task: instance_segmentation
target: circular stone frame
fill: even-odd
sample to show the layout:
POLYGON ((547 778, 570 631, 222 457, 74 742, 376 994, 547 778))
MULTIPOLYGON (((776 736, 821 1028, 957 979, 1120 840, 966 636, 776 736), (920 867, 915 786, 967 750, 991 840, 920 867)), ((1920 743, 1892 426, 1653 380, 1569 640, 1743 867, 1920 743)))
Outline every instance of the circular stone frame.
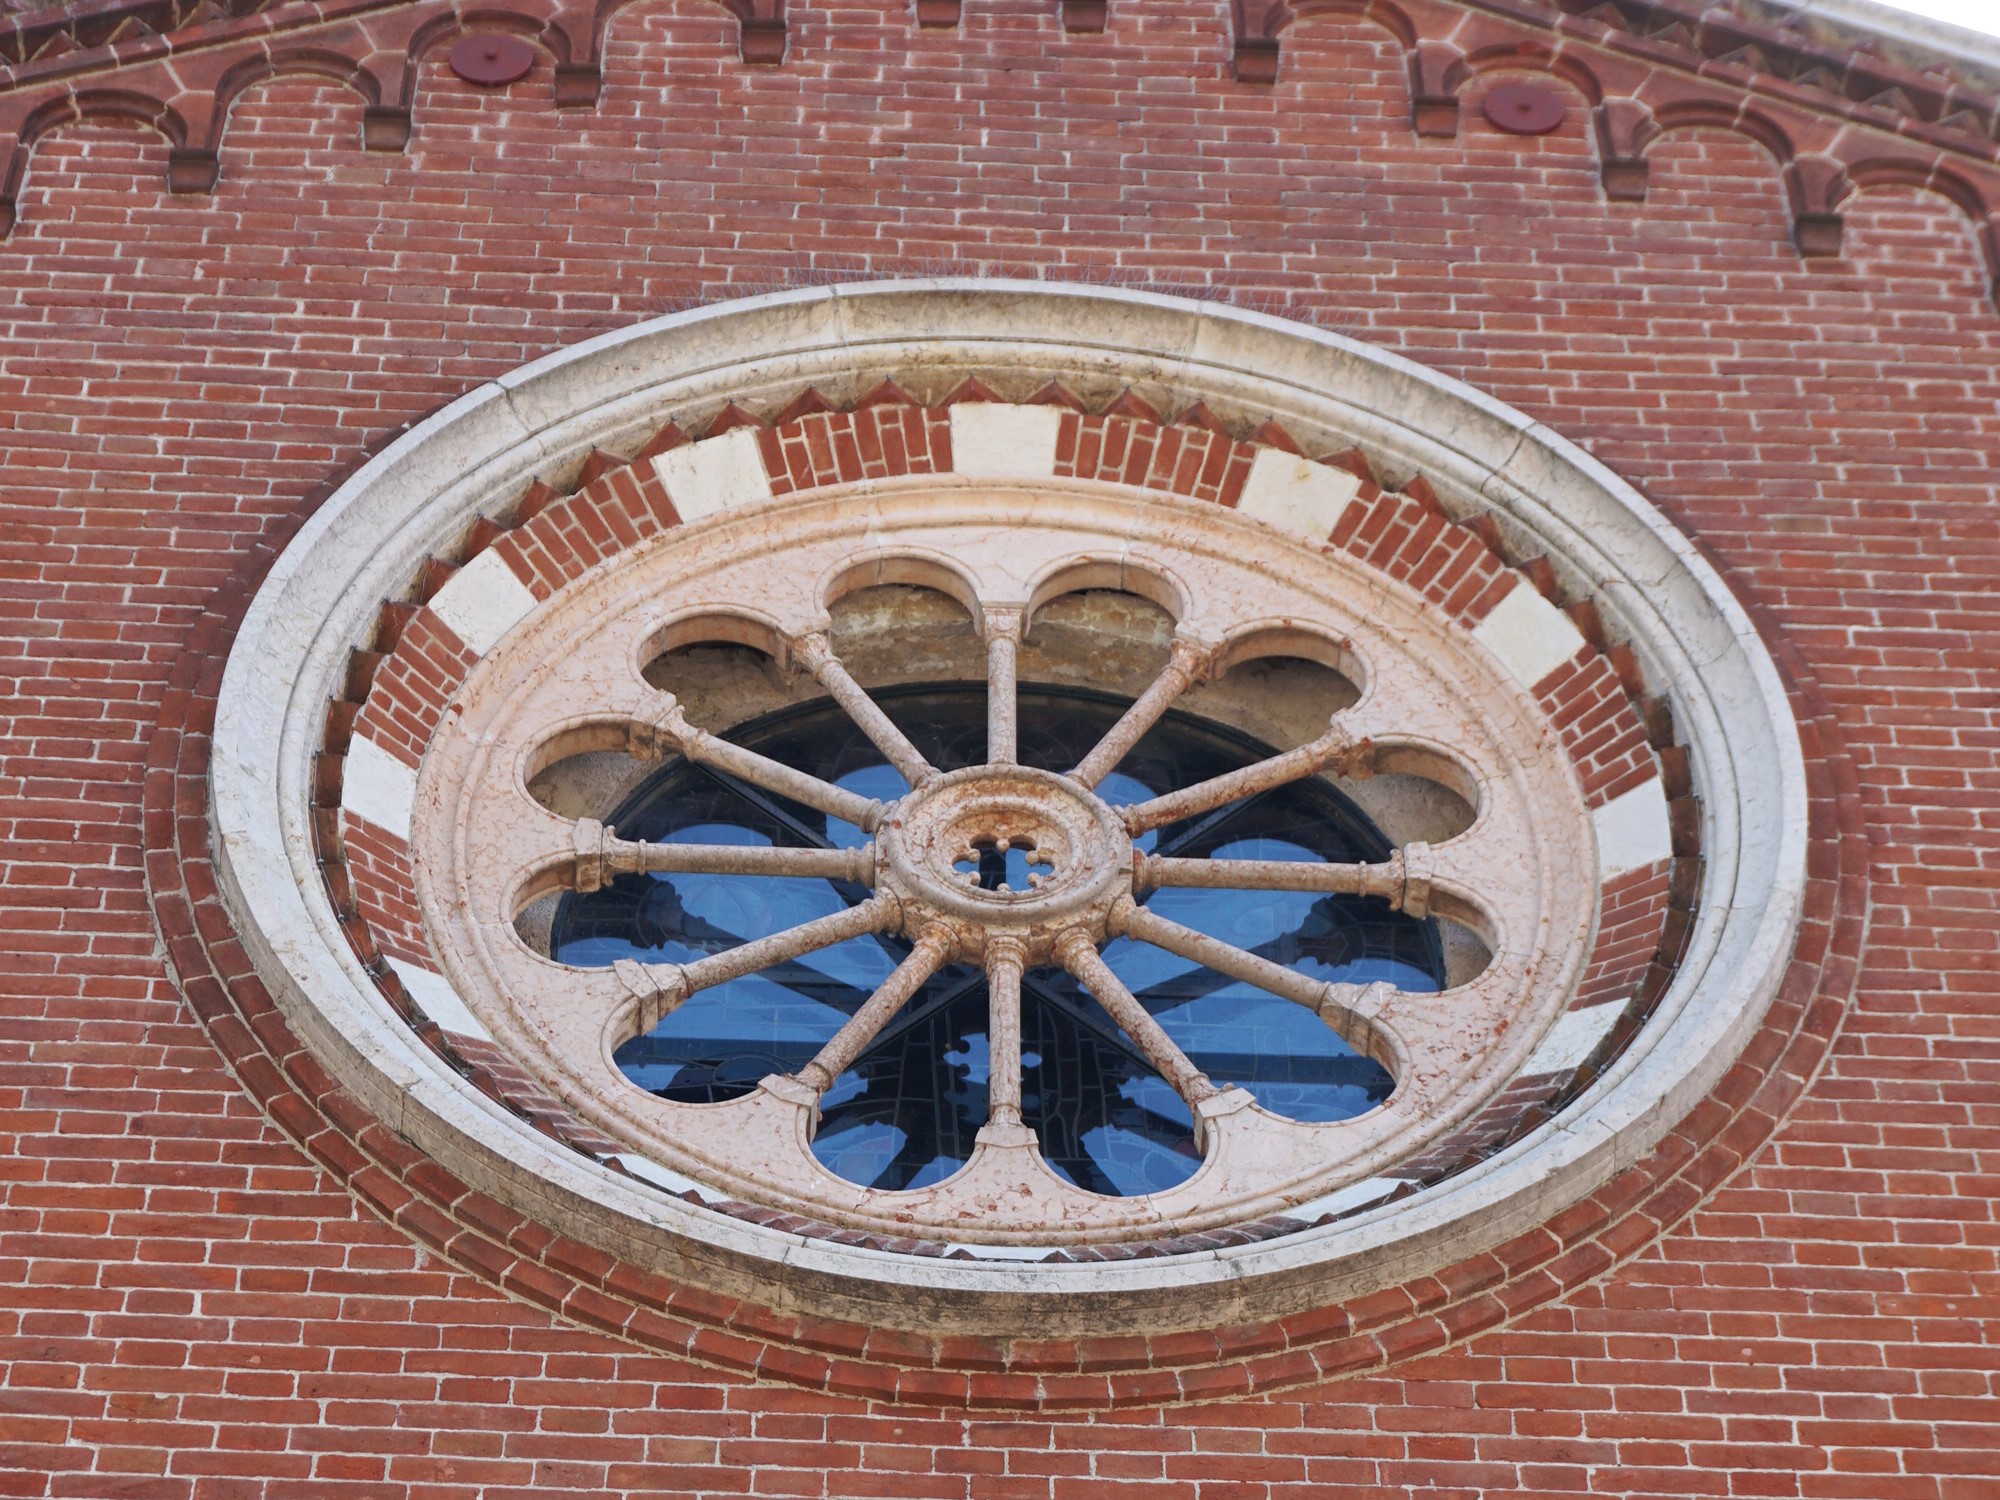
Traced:
MULTIPOLYGON (((1604 885, 1577 876, 1601 864, 1582 777, 1532 691, 1472 630, 1343 550, 1309 546, 1242 508, 1072 480, 975 478, 956 471, 821 487, 776 507, 748 504, 629 546, 531 609, 468 670, 424 747, 407 841, 425 942, 402 961, 427 959, 510 1058, 604 1136, 711 1196, 812 1220, 827 1236, 851 1230, 973 1258, 1084 1246, 1150 1250, 1199 1235, 1291 1232, 1403 1186, 1395 1172, 1464 1132, 1528 1076, 1559 1023, 1587 1032, 1622 1015, 1617 1003, 1571 1009, 1601 948, 1593 933, 1604 885), (909 964, 978 963, 1008 992, 1022 968, 1062 967, 1083 984, 1193 1112, 1203 1159, 1183 1184, 1119 1198, 1086 1191, 1053 1175, 1026 1130, 985 1132, 962 1168, 924 1187, 892 1192, 840 1179, 810 1153, 818 1100, 879 1027, 910 998, 902 965, 819 1058, 736 1099, 697 1105, 658 1099, 618 1075, 614 1048, 683 1000, 701 975, 734 974, 755 943, 686 966, 569 968, 524 943, 513 920, 576 862, 577 826, 528 794, 526 771, 585 743, 677 753, 842 817, 871 839, 863 851, 826 851, 869 898, 762 942, 853 937, 857 921, 913 944, 909 964), (1182 658, 1240 655, 1309 641, 1363 669, 1360 693, 1314 739, 1231 775, 1114 810, 1080 779, 1013 763, 1013 680, 1026 602, 1083 556, 1120 555, 1126 580, 1174 578, 1182 658), (730 754, 637 669, 662 637, 791 640, 838 685, 823 585, 865 554, 894 574, 948 556, 980 610, 1001 758, 942 775, 891 737, 915 787, 906 797, 872 803, 778 764, 730 754), (1399 861, 1316 869, 1368 889, 1409 888, 1485 950, 1484 961, 1437 994, 1319 981, 1164 918, 1135 899, 1155 887, 1248 878, 1249 863, 1134 859, 1133 837, 1241 799, 1321 770, 1367 783, 1378 763, 1424 757, 1472 794, 1476 817, 1436 845, 1406 840, 1399 861), (1115 935, 1229 973, 1299 1006, 1395 1071, 1390 1098, 1349 1120, 1293 1121, 1202 1074, 1095 957, 1115 935), (1039 821, 1059 852, 1050 887, 1010 897, 979 893, 952 870, 973 836, 1039 821)), ((606 846, 595 819, 583 837, 588 885, 601 884, 606 846)), ((1630 790, 1665 826, 1666 802, 1654 776, 1630 790)), ((979 402, 974 421, 1056 415, 979 402)), ((367 866, 357 891, 394 889, 400 873, 367 866)))
POLYGON ((816 289, 690 311, 577 345, 479 389, 408 432, 341 486, 277 559, 245 616, 220 683, 209 769, 217 879, 251 964, 307 1047, 366 1108, 464 1181, 540 1221, 649 1269, 776 1308, 935 1330, 1089 1333, 1200 1327, 1276 1318, 1420 1276, 1531 1231, 1645 1155, 1720 1080, 1759 1023, 1791 959, 1806 879, 1806 768, 1781 678, 1746 614, 1696 550, 1638 494, 1561 437, 1458 383, 1338 336, 1233 309, 1126 291, 1027 283, 940 281, 816 289), (483 514, 537 478, 648 428, 661 411, 780 398, 811 383, 877 370, 996 371, 1186 390, 1235 409, 1261 411, 1326 445, 1361 444, 1386 467, 1425 474, 1444 496, 1477 503, 1596 605, 1673 708, 1702 797, 1700 902, 1674 979, 1639 1035, 1555 1121, 1417 1195, 1280 1239, 1100 1265, 917 1259, 718 1217, 591 1163, 497 1109, 413 1036, 353 953, 316 868, 311 789, 326 706, 380 606, 483 514))

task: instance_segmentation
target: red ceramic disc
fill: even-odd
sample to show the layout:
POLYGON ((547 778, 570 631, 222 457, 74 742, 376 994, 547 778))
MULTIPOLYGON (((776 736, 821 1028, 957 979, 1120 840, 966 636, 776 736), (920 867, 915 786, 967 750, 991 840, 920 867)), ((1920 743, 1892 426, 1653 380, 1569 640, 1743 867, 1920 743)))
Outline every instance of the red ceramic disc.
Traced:
POLYGON ((513 83, 526 75, 533 67, 535 51, 527 42, 513 36, 489 33, 466 36, 454 45, 449 55, 449 65, 460 78, 479 86, 494 87, 513 83))
POLYGON ((1566 107, 1561 97, 1553 90, 1529 83, 1504 83, 1494 87, 1485 95, 1482 107, 1486 118, 1496 127, 1506 132, 1527 135, 1547 133, 1560 125, 1566 115, 1566 107))

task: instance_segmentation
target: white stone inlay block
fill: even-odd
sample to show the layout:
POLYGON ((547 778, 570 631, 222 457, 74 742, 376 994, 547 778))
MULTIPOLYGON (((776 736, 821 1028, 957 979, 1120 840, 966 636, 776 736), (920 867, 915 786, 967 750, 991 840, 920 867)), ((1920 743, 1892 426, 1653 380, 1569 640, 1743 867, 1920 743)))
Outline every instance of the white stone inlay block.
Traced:
POLYGON ((407 842, 410 838, 417 781, 417 772, 370 740, 357 734, 350 740, 343 767, 341 808, 407 842))
POLYGON ((1390 1176, 1377 1176, 1354 1183, 1287 1211, 1286 1216, 1300 1219, 1310 1223, 1327 1214, 1350 1211, 1384 1199, 1404 1185, 1406 1179, 1390 1176))
POLYGON ((478 554, 462 568, 429 600, 429 606, 476 656, 484 656, 516 624, 532 610, 537 602, 532 592, 497 552, 490 548, 478 554))
POLYGON ((1587 643, 1568 615, 1547 600, 1536 588, 1524 581, 1519 583, 1473 631, 1474 638, 1492 652, 1521 684, 1531 688, 1578 653, 1587 643))
POLYGON ((1047 477, 1054 472, 1062 412, 1059 407, 981 403, 960 403, 950 407, 953 465, 956 473, 986 476, 1047 477))
POLYGON ((1328 539, 1346 508, 1359 492, 1361 480, 1350 473, 1269 446, 1257 452, 1237 507, 1239 511, 1316 543, 1328 539))
POLYGON ((1624 1003, 1614 1002, 1566 1012, 1553 1025, 1521 1068, 1520 1076, 1532 1076, 1570 1071, 1581 1064, 1595 1049, 1611 1029, 1625 1009, 1624 1003))
POLYGON ((424 967, 389 956, 388 962, 412 998, 429 1018, 444 1030, 489 1041, 493 1040, 492 1035, 467 1006, 444 976, 424 967))
POLYGON ((676 1195, 682 1195, 691 1191, 711 1202, 719 1196, 712 1190, 646 1157, 630 1153, 619 1153, 615 1158, 630 1175, 676 1195))
POLYGON ((1593 820, 1598 848, 1601 878, 1607 879, 1628 870, 1639 868, 1672 855, 1672 838, 1666 798, 1661 780, 1656 776, 1594 810, 1593 820))
POLYGON ((979 1259, 1033 1263, 1046 1259, 1050 1253, 1049 1245, 1019 1245, 964 1242, 949 1242, 946 1248, 948 1252, 964 1251, 968 1255, 979 1259))
POLYGON ((655 470, 682 521, 692 521, 730 508, 772 499, 772 488, 755 429, 740 426, 722 435, 668 450, 654 458, 655 470))

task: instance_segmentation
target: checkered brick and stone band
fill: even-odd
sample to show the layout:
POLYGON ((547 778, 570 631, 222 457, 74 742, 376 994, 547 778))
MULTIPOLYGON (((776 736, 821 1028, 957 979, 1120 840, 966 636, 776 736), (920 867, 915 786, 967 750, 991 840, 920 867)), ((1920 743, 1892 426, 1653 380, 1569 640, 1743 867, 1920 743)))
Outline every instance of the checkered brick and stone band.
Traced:
POLYGON ((886 381, 841 408, 812 388, 764 417, 730 404, 691 433, 670 420, 629 453, 593 452, 566 484, 538 483, 425 569, 412 596, 386 604, 329 712, 317 783, 320 864, 351 944, 416 1034, 491 1097, 579 1153, 715 1212, 845 1244, 923 1255, 1122 1259, 1273 1238, 1360 1212, 1466 1169, 1560 1112, 1638 1032, 1666 988, 1689 929, 1698 878, 1697 817, 1686 754, 1629 649, 1609 642, 1589 597, 1563 598, 1544 559, 1510 557, 1502 526, 1483 511, 1450 514, 1422 476, 1385 489, 1363 451, 1308 455, 1277 421, 1232 429, 1195 398, 1170 418, 1129 391, 1095 411, 1058 383, 1015 402, 975 379, 927 405, 886 381), (549 813, 522 791, 521 765, 585 747, 700 760, 876 832, 864 851, 763 851, 771 874, 818 874, 829 857, 876 894, 842 917, 685 965, 568 970, 517 941, 512 920, 531 897, 633 871, 736 867, 745 852, 631 843, 549 813), (1015 649, 1035 609, 1063 589, 1112 586, 1153 593, 1177 616, 1170 664, 1040 814, 1070 827, 1091 890, 1054 912, 996 912, 927 887, 909 823, 945 826, 968 799, 1009 795, 1015 649), (991 983, 996 1060, 989 1124, 972 1166, 939 1188, 889 1196, 833 1181, 805 1157, 818 1097, 929 971, 950 960, 984 964, 991 983), (1183 1095, 1200 1124, 1205 1170, 1168 1195, 1099 1199, 1035 1171, 1018 1116, 1018 981, 1027 962, 1067 966, 1183 1095), (867 930, 903 933, 911 957, 810 1065, 725 1105, 670 1104, 619 1079, 608 1054, 696 989, 867 930), (1109 936, 1141 939, 1309 1007, 1397 1076, 1389 1104, 1356 1120, 1302 1126, 1202 1077, 1095 956, 1109 936), (1367 894, 1465 925, 1490 951, 1483 970, 1435 997, 1317 981, 1152 915, 1137 898, 1155 886, 1202 883, 1367 894), (823 631, 829 584, 929 579, 940 567, 973 610, 988 651, 992 760, 984 779, 937 775, 847 672, 823 631), (1134 857, 1133 835, 1290 778, 1414 769, 1467 788, 1480 816, 1466 832, 1375 865, 1272 865, 1134 857), (1100 817, 1090 789, 1192 683, 1248 658, 1316 651, 1352 670, 1365 692, 1314 741, 1239 774, 1100 817), (816 678, 913 785, 903 804, 877 805, 707 735, 634 669, 643 654, 702 634, 756 643, 816 678), (683 526, 715 539, 706 549, 667 546, 683 526), (1022 508, 1001 549, 988 540, 1012 503, 1022 508))

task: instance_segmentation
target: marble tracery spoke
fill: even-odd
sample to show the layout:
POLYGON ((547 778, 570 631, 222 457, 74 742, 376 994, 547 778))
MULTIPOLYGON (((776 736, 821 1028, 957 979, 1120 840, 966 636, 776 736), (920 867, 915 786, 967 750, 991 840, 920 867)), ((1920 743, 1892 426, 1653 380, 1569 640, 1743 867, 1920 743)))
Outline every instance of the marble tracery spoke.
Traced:
POLYGON ((1018 700, 1017 669, 1022 617, 1019 611, 987 607, 981 611, 986 642, 988 690, 988 765, 1013 764, 1018 754, 1018 700))
POLYGON ((1117 766, 1198 677, 1210 660, 1208 652, 1178 637, 1170 645, 1170 662, 1068 775, 1071 780, 1084 787, 1093 789, 1117 766))
POLYGON ((853 848, 839 848, 634 841, 619 839, 597 821, 583 818, 575 826, 575 886, 580 892, 598 889, 618 875, 635 874, 731 875, 812 878, 870 886, 874 884, 875 857, 872 843, 853 848))
POLYGON ((1076 932, 1059 942, 1056 957, 1134 1041, 1149 1064, 1193 1107, 1220 1092, 1120 980, 1084 934, 1076 932))
POLYGON ((772 793, 780 795, 872 832, 886 810, 881 802, 857 794, 693 726, 687 720, 677 700, 662 693, 660 705, 644 724, 635 726, 635 741, 656 753, 661 746, 672 749, 691 762, 714 767, 772 793))
POLYGON ((1342 770, 1366 753, 1365 747, 1337 723, 1313 742, 1253 764, 1119 810, 1124 825, 1134 836, 1331 769, 1342 770))
POLYGON ((1359 1051, 1373 1052, 1377 1031, 1390 1031, 1401 1054, 1395 1071, 1398 1101, 1411 1108, 1494 1040, 1506 1022, 1499 1004, 1514 980, 1511 965, 1495 962, 1467 985, 1433 995, 1404 991, 1385 983, 1361 984, 1316 980, 1289 967, 1154 914, 1128 900, 1113 910, 1113 926, 1121 933, 1302 1006, 1316 1014, 1359 1051))
POLYGON ((945 964, 952 952, 952 936, 940 928, 928 928, 918 936, 910 954, 796 1076, 808 1088, 822 1095, 859 1057, 873 1039, 922 986, 945 964))
POLYGON ((812 631, 793 642, 793 652, 905 780, 912 786, 924 785, 939 774, 851 674, 822 633, 812 631))
POLYGON ((1276 891, 1373 897, 1387 900, 1395 909, 1419 917, 1427 913, 1433 860, 1429 844, 1414 841, 1392 852, 1389 859, 1378 864, 1143 855, 1135 863, 1135 889, 1188 888, 1276 891))
POLYGON ((857 905, 683 964, 652 964, 623 959, 613 966, 638 998, 638 1031, 649 1031, 694 994, 856 937, 891 930, 898 920, 894 898, 879 895, 857 905))

